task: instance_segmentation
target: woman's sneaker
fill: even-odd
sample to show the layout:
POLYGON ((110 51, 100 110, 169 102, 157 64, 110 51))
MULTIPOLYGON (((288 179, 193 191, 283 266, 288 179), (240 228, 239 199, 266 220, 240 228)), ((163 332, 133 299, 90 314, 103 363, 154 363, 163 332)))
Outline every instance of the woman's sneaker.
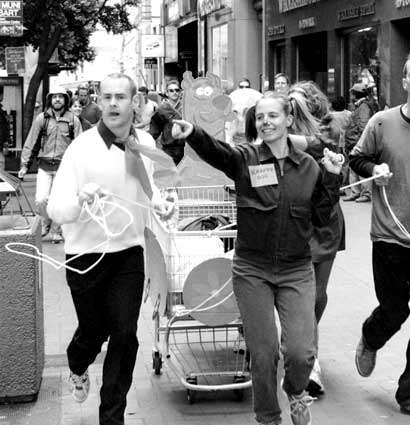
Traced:
POLYGON ((298 395, 291 395, 287 394, 283 388, 283 378, 281 382, 282 389, 288 398, 289 403, 290 407, 290 414, 293 425, 312 425, 312 416, 310 410, 310 406, 316 398, 311 397, 306 391, 304 391, 298 395))
POLYGON ((75 401, 79 403, 83 403, 87 398, 89 393, 90 385, 89 374, 88 376, 88 369, 83 375, 77 375, 70 371, 69 382, 69 389, 72 396, 75 401))
POLYGON ((306 391, 308 392, 310 396, 314 397, 318 397, 324 394, 325 392, 324 386, 321 380, 321 370, 319 362, 317 358, 315 358, 315 360, 314 365, 309 378, 309 382, 307 388, 306 386, 306 391))

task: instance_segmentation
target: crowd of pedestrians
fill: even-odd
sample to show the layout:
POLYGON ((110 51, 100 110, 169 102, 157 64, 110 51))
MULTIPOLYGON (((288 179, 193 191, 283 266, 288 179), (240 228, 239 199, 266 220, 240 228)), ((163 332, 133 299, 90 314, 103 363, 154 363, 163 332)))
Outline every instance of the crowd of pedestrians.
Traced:
MULTIPOLYGON (((338 196, 346 194, 345 201, 372 202, 373 275, 378 305, 363 325, 356 353, 356 365, 360 375, 368 377, 375 367, 377 351, 397 332, 410 313, 410 267, 407 260, 410 250, 410 202, 408 197, 410 148, 410 56, 404 64, 402 82, 407 98, 406 103, 380 112, 369 88, 359 80, 351 86, 352 108, 330 103, 321 89, 311 81, 291 82, 285 73, 275 75, 273 90, 258 95, 242 112, 244 137, 222 141, 214 139, 196 124, 183 120, 181 83, 175 79, 168 79, 164 97, 153 102, 146 87, 137 88, 132 79, 123 74, 111 74, 101 82, 98 102, 94 102, 90 88, 81 85, 71 97, 63 87, 52 87, 48 94, 45 110, 36 117, 23 147, 19 177, 23 179, 36 158, 38 166, 35 201, 43 221, 42 236, 52 233, 54 243, 64 239, 66 256, 71 268, 66 274, 78 320, 78 327, 67 349, 70 372, 70 389, 76 402, 85 402, 89 391, 88 369, 108 338, 109 342, 104 364, 99 415, 101 425, 124 425, 124 412, 138 348, 136 333, 144 282, 144 228, 149 207, 164 217, 172 216, 174 204, 162 198, 153 180, 154 161, 173 169, 182 161, 186 143, 205 161, 226 174, 235 184, 237 211, 237 236, 232 271, 233 288, 243 322, 245 341, 250 354, 255 416, 260 425, 277 425, 281 423, 281 409, 278 402, 277 370, 279 357, 283 356, 285 374, 280 386, 289 399, 291 420, 294 425, 313 424, 309 406, 316 398, 325 394, 319 361, 319 325, 327 304, 327 289, 337 251, 345 249, 345 226, 338 196), (84 209, 91 208, 111 195, 121 208, 112 210, 107 218, 110 229, 128 229, 107 236, 96 222, 83 220, 84 209), (275 309, 280 319, 281 337, 275 319, 275 309), (360 183, 361 179, 374 176, 373 182, 360 183), (352 185, 345 193, 339 190, 346 183, 352 185)), ((410 414, 410 341, 406 367, 400 378, 396 398, 402 412, 410 414)), ((243 93, 253 91, 249 79, 242 78, 236 88, 243 93)))

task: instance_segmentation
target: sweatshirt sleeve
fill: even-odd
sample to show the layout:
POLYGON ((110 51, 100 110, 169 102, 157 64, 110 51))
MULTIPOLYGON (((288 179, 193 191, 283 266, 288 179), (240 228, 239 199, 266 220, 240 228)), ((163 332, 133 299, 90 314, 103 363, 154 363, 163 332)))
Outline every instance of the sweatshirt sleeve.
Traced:
POLYGON ((361 137, 349 156, 349 164, 353 171, 363 177, 368 177, 372 176, 374 166, 377 164, 378 146, 377 148, 376 122, 378 113, 372 117, 366 126, 361 137))
POLYGON ((39 136, 44 119, 44 114, 39 114, 33 122, 32 126, 27 137, 21 153, 21 166, 30 167, 34 159, 37 155, 39 151, 40 146, 36 146, 38 141, 40 144, 39 136))
POLYGON ((242 167, 242 157, 241 153, 237 148, 233 147, 227 143, 219 141, 211 136, 202 129, 194 125, 194 129, 190 136, 186 140, 187 142, 200 157, 202 159, 210 165, 226 174, 230 179, 235 180, 242 167))
POLYGON ((339 190, 342 179, 341 175, 334 174, 322 169, 319 173, 317 182, 312 197, 312 222, 315 227, 322 227, 327 225, 328 223, 333 209, 339 200, 339 190))
POLYGON ((49 199, 48 201, 47 212, 52 220, 59 224, 64 224, 74 222, 79 218, 81 210, 78 197, 79 191, 79 177, 77 168, 74 159, 72 145, 67 148, 55 177, 49 199))

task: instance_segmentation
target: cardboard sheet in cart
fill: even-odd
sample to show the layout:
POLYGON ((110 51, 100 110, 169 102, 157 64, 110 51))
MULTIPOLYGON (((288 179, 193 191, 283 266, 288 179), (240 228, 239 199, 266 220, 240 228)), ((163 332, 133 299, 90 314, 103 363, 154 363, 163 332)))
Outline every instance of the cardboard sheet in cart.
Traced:
MULTIPOLYGON (((186 71, 183 76, 182 86, 183 90, 183 118, 204 129, 209 134, 221 141, 225 141, 225 124, 234 118, 232 111, 232 103, 230 97, 223 93, 220 77, 208 72, 205 77, 193 78, 191 71, 186 71)), ((190 146, 186 143, 184 157, 177 167, 177 174, 167 170, 155 163, 154 180, 158 187, 183 186, 207 186, 232 184, 231 180, 220 171, 215 169, 199 158, 190 146)))

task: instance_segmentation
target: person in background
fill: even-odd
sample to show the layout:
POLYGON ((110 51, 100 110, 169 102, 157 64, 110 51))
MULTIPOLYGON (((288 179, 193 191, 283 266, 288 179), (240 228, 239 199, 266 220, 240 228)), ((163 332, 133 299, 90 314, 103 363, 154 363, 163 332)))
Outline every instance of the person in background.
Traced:
POLYGON ((156 111, 152 116, 149 129, 149 132, 153 137, 164 152, 171 156, 175 164, 178 165, 181 161, 184 155, 185 140, 175 140, 172 135, 172 120, 182 118, 182 95, 180 86, 178 80, 169 80, 166 86, 166 93, 167 97, 161 102, 156 111))
POLYGON ((85 273, 81 274, 71 270, 66 271, 67 282, 70 289, 78 320, 78 326, 67 349, 68 364, 70 369, 69 384, 70 391, 75 401, 81 403, 87 399, 90 383, 88 368, 94 361, 105 341, 109 341, 103 367, 102 387, 100 392, 99 425, 124 425, 124 414, 138 349, 137 326, 144 285, 144 229, 148 221, 148 210, 155 207, 165 219, 173 213, 173 204, 162 199, 153 181, 153 163, 149 156, 151 150, 156 158, 161 155, 169 165, 173 167, 173 162, 167 155, 155 149, 155 142, 149 134, 132 126, 134 104, 137 94, 135 83, 131 78, 123 74, 110 74, 101 83, 101 98, 102 118, 96 126, 80 135, 67 149, 55 179, 48 206, 50 217, 62 226, 65 239, 65 253, 70 266, 85 273), (107 236, 97 221, 84 219, 83 205, 91 205, 109 195, 123 209, 117 208, 111 204, 105 207, 101 205, 105 226, 116 236, 111 236, 108 243, 107 236), (131 214, 131 218, 124 212, 124 208, 131 214))
POLYGON ((144 130, 149 131, 151 119, 154 114, 158 108, 158 104, 147 97, 149 92, 145 86, 138 87, 138 92, 142 94, 143 99, 143 103, 138 109, 138 111, 136 127, 144 130))
POLYGON ((90 129, 93 125, 81 115, 81 114, 83 110, 83 106, 77 96, 73 96, 71 99, 70 104, 70 109, 73 114, 79 119, 83 131, 90 129))
POLYGON ((81 116, 88 121, 93 125, 97 123, 101 117, 101 111, 99 107, 96 103, 91 100, 91 93, 88 85, 79 85, 77 93, 78 97, 83 107, 83 112, 82 110, 81 116))
POLYGON ((7 155, 10 142, 10 130, 8 118, 6 113, 3 108, 3 93, 4 92, 0 91, 0 171, 4 171, 5 167, 5 156, 7 155))
POLYGON ((241 78, 238 83, 238 88, 242 89, 243 88, 251 88, 251 84, 249 79, 244 77, 245 78, 241 78))
MULTIPOLYGON (((290 131, 293 134, 305 136, 308 143, 304 149, 316 160, 319 166, 323 168, 321 162, 322 152, 325 147, 337 153, 341 153, 340 142, 340 126, 337 120, 332 115, 327 97, 313 81, 300 81, 291 86, 288 94, 291 100, 292 109, 294 118, 290 131)), ((325 393, 321 375, 321 369, 318 358, 319 344, 319 331, 318 327, 328 302, 327 289, 333 264, 338 251, 345 249, 345 233, 344 216, 338 201, 333 207, 328 223, 324 226, 315 226, 310 243, 316 283, 316 294, 314 311, 317 325, 316 334, 316 357, 307 388, 310 395, 316 397, 325 393)))
MULTIPOLYGON (((409 195, 410 179, 409 171, 410 153, 410 54, 403 67, 402 86, 408 98, 404 104, 376 113, 368 122, 358 142, 352 151, 350 158, 350 166, 361 177, 381 176, 374 180, 372 206, 372 215, 370 235, 372 242, 372 260, 374 284, 378 305, 364 322, 361 331, 361 337, 357 346, 355 359, 358 372, 362 377, 369 377, 375 368, 377 352, 398 332, 409 316, 410 293, 409 289, 410 275, 410 238, 408 232, 410 228, 410 199, 409 195), (397 216, 395 220, 388 208, 397 216)), ((410 414, 410 339, 406 351, 406 365, 399 379, 395 397, 402 413, 410 414)))
POLYGON ((288 128, 291 124, 290 104, 286 96, 275 93, 271 98, 262 97, 256 104, 255 122, 260 144, 248 143, 233 146, 215 139, 198 127, 186 121, 176 120, 173 130, 174 137, 185 139, 201 158, 214 167, 222 171, 235 182, 237 201, 237 237, 233 262, 232 278, 234 293, 237 300, 243 323, 245 340, 250 352, 252 380, 256 421, 264 425, 277 425, 281 423, 281 411, 277 396, 277 367, 279 356, 279 341, 275 318, 275 307, 278 312, 281 324, 281 350, 283 354, 285 374, 282 385, 290 403, 291 419, 294 425, 311 425, 311 415, 309 407, 313 400, 305 391, 315 356, 315 320, 314 316, 315 284, 309 244, 314 227, 326 225, 335 205, 338 201, 341 164, 336 160, 337 154, 326 149, 323 159, 325 170, 321 171, 316 161, 309 155, 295 148, 288 138, 288 128))
MULTIPOLYGON (((362 83, 355 83, 350 90, 352 98, 354 104, 354 108, 350 117, 350 121, 345 133, 345 149, 348 156, 358 141, 367 123, 371 117, 377 110, 374 102, 369 100, 370 93, 368 87, 362 83)), ((367 182, 350 188, 350 195, 343 199, 344 202, 353 201, 360 203, 371 201, 371 182, 367 182)), ((360 181, 360 178, 354 171, 350 169, 349 174, 349 185, 360 181)))
POLYGON ((62 241, 60 226, 53 226, 52 221, 48 215, 47 210, 48 200, 55 177, 65 151, 75 137, 76 138, 82 131, 80 120, 69 110, 69 98, 66 91, 63 87, 56 86, 51 88, 46 97, 46 110, 35 118, 22 150, 21 157, 21 166, 17 177, 23 179, 34 160, 38 161, 35 201, 39 213, 42 218, 42 235, 44 238, 51 230, 52 242, 57 243, 62 241))
POLYGON ((283 73, 279 73, 274 76, 274 91, 275 91, 279 93, 287 94, 290 85, 290 81, 287 75, 283 73))

